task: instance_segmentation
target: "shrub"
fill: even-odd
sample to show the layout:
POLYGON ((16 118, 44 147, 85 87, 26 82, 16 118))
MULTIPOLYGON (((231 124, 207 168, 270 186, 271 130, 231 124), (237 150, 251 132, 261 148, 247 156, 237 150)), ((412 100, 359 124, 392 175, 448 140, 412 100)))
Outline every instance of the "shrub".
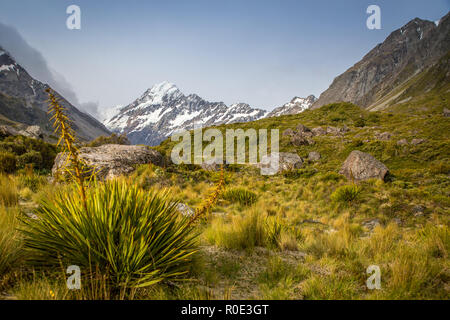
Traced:
POLYGON ((36 212, 40 220, 24 220, 25 248, 29 257, 29 263, 38 266, 59 266, 61 262, 66 265, 78 265, 83 271, 97 269, 106 276, 113 288, 122 289, 148 286, 169 278, 182 279, 187 272, 191 255, 196 252, 196 235, 188 219, 179 215, 176 209, 177 202, 172 202, 167 193, 158 191, 144 191, 133 185, 131 186, 122 180, 97 184, 86 190, 86 210, 79 192, 58 192, 52 200, 43 200, 36 212))
POLYGON ((357 185, 346 185, 344 186, 338 187, 331 195, 331 199, 336 202, 343 203, 350 203, 356 200, 360 194, 361 190, 357 185))
POLYGON ((367 117, 367 121, 373 124, 379 124, 381 119, 379 114, 374 112, 370 112, 367 117))
POLYGON ((0 143, 0 149, 6 151, 10 152, 16 155, 20 155, 26 152, 26 148, 23 144, 10 141, 3 141, 1 142, 0 143))
POLYGON ((223 193, 223 197, 224 199, 234 203, 238 202, 240 204, 246 206, 253 205, 251 204, 255 203, 258 197, 254 192, 247 190, 243 188, 232 188, 227 190, 223 193))
POLYGON ((363 127, 365 126, 365 122, 364 118, 359 118, 355 120, 354 123, 355 127, 363 127))
POLYGON ((17 157, 17 163, 18 167, 23 168, 27 165, 31 164, 36 168, 42 168, 43 161, 41 153, 33 150, 30 151, 21 155, 17 157))
POLYGON ((0 173, 10 173, 16 170, 16 160, 15 155, 11 153, 6 151, 0 151, 0 173))
POLYGON ((9 136, 0 141, 0 151, 11 153, 17 160, 17 167, 23 167, 27 164, 32 163, 36 169, 45 169, 49 170, 52 168, 57 151, 55 146, 38 139, 35 139, 22 136, 9 136))

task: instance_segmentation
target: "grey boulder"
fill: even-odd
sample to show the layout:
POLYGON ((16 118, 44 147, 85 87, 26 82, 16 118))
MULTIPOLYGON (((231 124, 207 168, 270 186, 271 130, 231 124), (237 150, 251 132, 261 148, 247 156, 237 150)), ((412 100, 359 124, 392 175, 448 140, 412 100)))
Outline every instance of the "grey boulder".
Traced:
MULTIPOLYGON (((160 153, 145 146, 109 144, 108 144, 97 147, 84 147, 79 149, 79 158, 83 160, 86 164, 94 168, 98 180, 106 180, 129 174, 135 170, 137 165, 151 163, 160 166, 164 165, 164 158, 160 153)), ((65 163, 67 155, 63 153, 59 153, 56 158, 52 171, 53 177, 61 173, 61 169, 65 163)))
POLYGON ((341 169, 339 173, 345 175, 347 179, 359 181, 374 178, 384 180, 389 171, 387 167, 382 163, 376 159, 372 155, 356 150, 352 151, 343 164, 341 169))

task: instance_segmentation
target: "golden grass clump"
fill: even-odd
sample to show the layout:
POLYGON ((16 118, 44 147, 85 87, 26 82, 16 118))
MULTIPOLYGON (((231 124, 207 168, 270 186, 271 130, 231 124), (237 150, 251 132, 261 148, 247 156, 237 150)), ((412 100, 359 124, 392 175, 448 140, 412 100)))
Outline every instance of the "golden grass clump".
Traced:
POLYGON ((11 207, 17 205, 19 198, 18 193, 19 193, 17 185, 15 180, 14 177, 10 176, 2 175, 0 173, 0 206, 11 207))

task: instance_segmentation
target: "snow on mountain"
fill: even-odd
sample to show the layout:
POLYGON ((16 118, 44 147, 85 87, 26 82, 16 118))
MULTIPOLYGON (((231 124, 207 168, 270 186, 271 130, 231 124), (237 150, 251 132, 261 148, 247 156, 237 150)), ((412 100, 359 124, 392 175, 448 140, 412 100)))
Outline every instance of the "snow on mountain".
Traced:
POLYGON ((113 117, 118 114, 123 107, 122 105, 118 105, 116 106, 111 108, 103 109, 100 115, 101 117, 101 121, 105 121, 112 118, 113 117))
POLYGON ((126 134, 132 143, 141 144, 156 145, 174 133, 185 130, 189 130, 199 126, 208 126, 231 123, 253 121, 267 116, 267 111, 251 108, 248 104, 240 103, 234 104, 228 107, 222 102, 209 102, 194 94, 185 96, 175 85, 168 82, 162 82, 145 91, 143 95, 127 106, 115 109, 109 114, 115 114, 104 121, 105 126, 114 132, 126 134))
POLYGON ((267 117, 274 117, 284 115, 297 114, 302 112, 311 107, 311 105, 318 99, 313 95, 311 95, 306 98, 295 97, 289 102, 280 107, 276 108, 267 115, 267 117))

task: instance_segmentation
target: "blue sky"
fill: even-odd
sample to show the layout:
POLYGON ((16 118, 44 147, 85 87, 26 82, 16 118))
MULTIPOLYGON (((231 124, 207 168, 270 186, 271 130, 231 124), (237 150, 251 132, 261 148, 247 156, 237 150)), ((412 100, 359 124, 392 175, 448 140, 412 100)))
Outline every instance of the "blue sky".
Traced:
POLYGON ((255 107, 270 109, 285 103, 295 96, 318 95, 329 86, 333 78, 361 59, 369 50, 382 41, 394 30, 416 17, 435 21, 450 11, 450 0, 412 1, 401 0, 391 1, 360 0, 332 1, 317 0, 311 1, 280 0, 276 1, 252 0, 218 0, 128 1, 1 0, 0 21, 17 29, 28 43, 42 53, 51 68, 64 76, 82 102, 95 101, 103 108, 129 103, 154 84, 166 80, 174 83, 185 93, 196 93, 210 101, 222 101, 226 103, 245 102, 255 107), (72 4, 81 6, 82 30, 67 30, 65 22, 67 18, 66 7, 72 4), (366 26, 366 9, 371 3, 381 7, 381 30, 369 30, 366 26))

